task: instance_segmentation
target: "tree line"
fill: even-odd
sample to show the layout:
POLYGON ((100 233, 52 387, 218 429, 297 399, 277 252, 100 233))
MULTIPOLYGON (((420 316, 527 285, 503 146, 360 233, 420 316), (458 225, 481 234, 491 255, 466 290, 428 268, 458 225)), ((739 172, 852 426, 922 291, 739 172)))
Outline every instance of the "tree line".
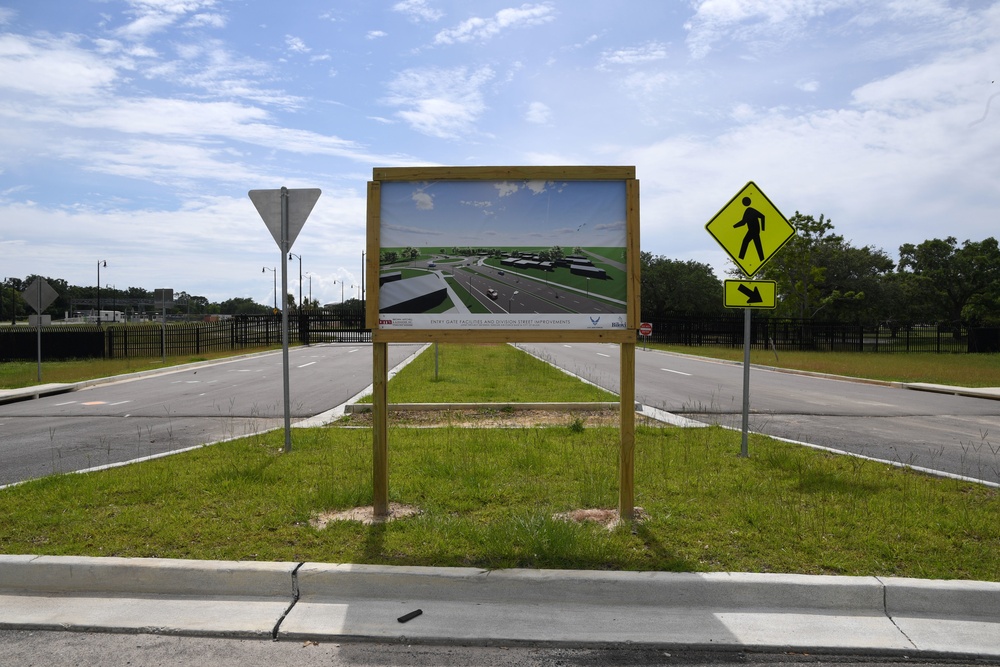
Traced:
MULTIPOLYGON (((53 320, 61 319, 67 314, 72 317, 79 313, 87 315, 100 304, 100 309, 108 311, 115 310, 133 316, 147 315, 157 317, 162 311, 154 307, 154 292, 140 287, 129 287, 125 289, 110 287, 83 286, 71 285, 64 279, 33 275, 24 279, 8 278, 0 284, 0 322, 11 322, 34 314, 34 309, 24 301, 21 293, 37 278, 43 278, 59 295, 43 313, 52 316, 53 320)), ((222 314, 231 315, 264 314, 273 313, 273 304, 261 304, 248 297, 236 297, 214 303, 207 298, 181 291, 174 294, 173 305, 167 309, 167 314, 192 316, 222 314)), ((296 297, 290 292, 287 296, 287 306, 292 312, 298 309, 296 297)), ((303 308, 320 308, 319 300, 311 300, 305 296, 303 308)))
MULTIPOLYGON (((950 326, 1000 326, 1000 248, 995 237, 959 243, 955 237, 927 240, 918 244, 906 243, 900 246, 898 264, 883 250, 872 246, 856 247, 835 232, 832 221, 821 214, 818 218, 797 212, 789 220, 797 232, 769 261, 753 279, 775 281, 777 300, 774 316, 863 325, 922 323, 950 326)), ((683 262, 645 252, 641 253, 642 317, 646 319, 668 318, 672 316, 716 316, 725 314, 722 283, 709 265, 691 261, 683 262)), ((735 266, 728 272, 734 280, 745 277, 735 266)))
MULTIPOLYGON (((918 244, 906 243, 900 246, 898 264, 883 250, 872 246, 856 247, 835 232, 832 221, 821 214, 818 218, 796 212, 789 220, 797 232, 753 279, 776 281, 777 304, 773 316, 867 325, 924 323, 951 326, 1000 326, 1000 247, 995 237, 959 243, 955 237, 927 240, 918 244)), ((723 284, 708 264, 677 260, 643 251, 641 255, 641 318, 646 320, 685 316, 719 316, 733 311, 723 306, 723 284)), ((274 308, 242 296, 218 302, 182 291, 176 294, 170 313, 194 315, 227 314, 267 314, 274 308)), ((65 313, 93 308, 73 308, 73 303, 87 300, 96 305, 98 287, 70 285, 60 278, 43 277, 59 296, 45 312, 60 320, 65 313)), ((152 313, 153 292, 137 286, 122 289, 100 288, 101 309, 152 313)), ((8 277, 0 286, 0 322, 26 318, 32 311, 20 294, 37 276, 31 275, 22 280, 8 277)), ((354 298, 336 308, 358 307, 362 303, 354 298)), ((735 266, 728 272, 736 280, 744 277, 735 266)), ((287 306, 296 309, 295 296, 287 294, 287 306)), ((303 307, 318 308, 320 304, 314 300, 303 307)))

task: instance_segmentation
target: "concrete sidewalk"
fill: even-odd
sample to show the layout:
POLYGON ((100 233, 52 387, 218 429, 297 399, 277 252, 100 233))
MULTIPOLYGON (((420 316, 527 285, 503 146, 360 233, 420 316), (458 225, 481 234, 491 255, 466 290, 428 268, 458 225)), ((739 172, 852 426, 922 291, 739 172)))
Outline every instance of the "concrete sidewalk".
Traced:
POLYGON ((889 578, 730 573, 616 572, 407 567, 311 563, 271 563, 39 556, 0 556, 0 628, 65 630, 335 641, 364 640, 491 645, 540 645, 586 647, 623 645, 724 650, 799 651, 918 657, 957 658, 1000 657, 1000 583, 889 578), (421 614, 403 623, 397 619, 419 609, 421 614))

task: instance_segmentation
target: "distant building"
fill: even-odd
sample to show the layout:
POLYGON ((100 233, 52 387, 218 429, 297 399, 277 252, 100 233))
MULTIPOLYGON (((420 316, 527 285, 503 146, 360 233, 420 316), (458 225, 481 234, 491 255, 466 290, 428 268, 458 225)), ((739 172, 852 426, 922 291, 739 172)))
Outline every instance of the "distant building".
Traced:
POLYGON ((380 286, 388 282, 398 281, 402 279, 402 273, 398 271, 396 272, 380 273, 379 280, 380 286))
POLYGON ((447 283, 439 276, 434 273, 422 276, 405 279, 399 279, 382 283, 379 292, 379 311, 386 313, 421 313, 430 311, 445 301, 447 297, 447 283))
POLYGON ((587 266, 580 264, 574 264, 570 269, 572 274, 580 275, 592 278, 606 279, 607 275, 604 269, 591 266, 587 266))

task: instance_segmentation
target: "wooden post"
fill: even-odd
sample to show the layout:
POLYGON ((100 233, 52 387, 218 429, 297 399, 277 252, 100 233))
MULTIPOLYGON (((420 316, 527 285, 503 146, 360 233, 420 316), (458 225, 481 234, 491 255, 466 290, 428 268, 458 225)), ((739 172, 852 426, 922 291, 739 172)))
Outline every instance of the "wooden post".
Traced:
POLYGON ((624 521, 634 520, 634 454, 635 432, 635 343, 620 343, 620 435, 619 492, 619 518, 624 521))
POLYGON ((388 490, 388 406, 387 393, 388 371, 388 344, 375 342, 373 346, 373 495, 374 516, 385 518, 389 513, 388 490))

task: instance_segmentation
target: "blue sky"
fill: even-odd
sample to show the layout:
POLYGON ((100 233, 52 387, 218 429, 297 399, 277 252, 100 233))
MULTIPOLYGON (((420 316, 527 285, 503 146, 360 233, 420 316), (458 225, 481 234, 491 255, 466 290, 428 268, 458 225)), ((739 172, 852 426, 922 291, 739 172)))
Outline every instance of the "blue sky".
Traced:
POLYGON ((580 181, 556 182, 541 180, 523 181, 475 181, 383 182, 380 195, 380 242, 381 247, 430 246, 449 248, 454 246, 489 247, 519 246, 524 247, 540 247, 563 246, 569 255, 575 247, 626 247, 626 190, 624 181, 580 181))
POLYGON ((321 187, 323 194, 293 246, 320 302, 340 301, 340 286, 359 283, 365 231, 366 184, 374 167, 429 165, 634 165, 641 184, 641 247, 654 254, 711 264, 721 276, 729 260, 703 226, 747 181, 754 180, 783 213, 825 214, 853 245, 882 248, 896 258, 899 245, 947 236, 977 240, 996 234, 1000 201, 1000 3, 951 0, 559 0, 524 2, 449 0, 309 0, 282 4, 253 0, 0 0, 0 278, 40 273, 83 285, 96 284, 96 262, 107 260, 100 281, 117 286, 167 287, 219 300, 241 295, 270 304, 273 277, 260 269, 280 265, 277 247, 246 194, 249 189, 321 187))

